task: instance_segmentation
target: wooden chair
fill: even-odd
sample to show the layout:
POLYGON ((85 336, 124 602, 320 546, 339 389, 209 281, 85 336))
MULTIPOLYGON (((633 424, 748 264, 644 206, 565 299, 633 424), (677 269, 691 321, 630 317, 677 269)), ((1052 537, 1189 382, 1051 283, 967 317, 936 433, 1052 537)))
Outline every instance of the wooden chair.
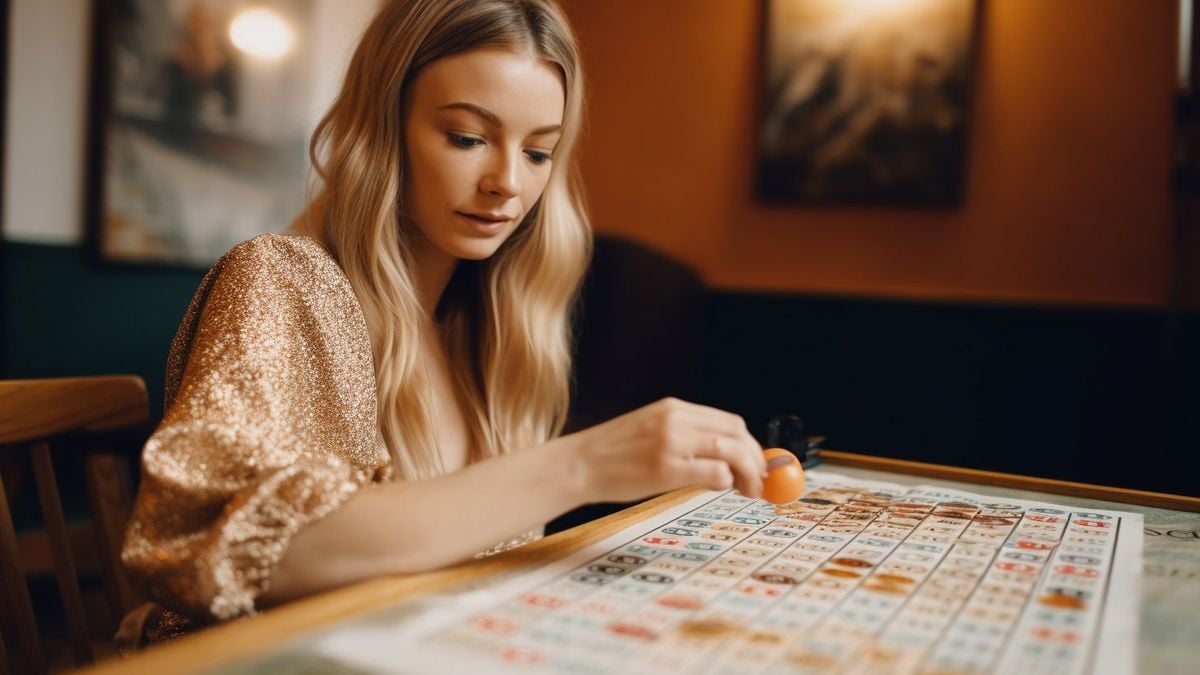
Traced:
MULTIPOLYGON (((108 376, 100 377, 0 381, 0 454, 28 453, 45 524, 44 532, 17 537, 2 480, 0 489, 0 611, 7 606, 19 651, 28 672, 45 673, 47 666, 25 575, 33 550, 49 551, 48 559, 56 577, 76 666, 93 662, 93 655, 71 539, 81 528, 68 528, 52 463, 51 441, 63 451, 85 448, 82 458, 91 514, 91 533, 102 584, 114 627, 138 599, 126 581, 118 559, 131 503, 127 458, 146 438, 150 416, 145 383, 137 376, 108 376)), ((0 675, 8 672, 8 662, 0 639, 0 675)))

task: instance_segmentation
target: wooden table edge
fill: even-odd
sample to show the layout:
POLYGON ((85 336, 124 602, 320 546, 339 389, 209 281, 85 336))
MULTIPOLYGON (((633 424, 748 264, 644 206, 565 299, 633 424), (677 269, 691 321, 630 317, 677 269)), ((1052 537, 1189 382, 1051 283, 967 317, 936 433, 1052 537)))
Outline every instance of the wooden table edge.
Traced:
POLYGON ((1124 488, 958 467, 829 450, 822 450, 821 455, 825 463, 833 467, 838 465, 1008 488, 1021 489, 1059 495, 1192 512, 1200 512, 1200 498, 1182 495, 1124 488))
MULTIPOLYGON (((421 594, 432 593, 525 564, 540 564, 548 558, 561 557, 697 495, 702 488, 684 488, 506 553, 433 572, 377 578, 315 596, 250 617, 222 624, 150 649, 126 659, 115 658, 79 672, 97 675, 120 673, 192 672, 233 663, 312 630, 421 594)), ((836 469, 838 465, 912 475, 1192 512, 1200 512, 1200 498, 934 464, 830 450, 821 451, 825 464, 836 469)))
POLYGON ((473 560, 443 570, 377 578, 330 591, 252 616, 217 625, 151 648, 127 658, 114 658, 76 672, 91 675, 150 673, 186 673, 231 664, 243 658, 268 651, 272 647, 310 631, 402 601, 412 596, 432 593, 527 564, 541 565, 547 560, 565 556, 684 501, 701 492, 703 488, 684 488, 660 496, 588 523, 551 535, 520 548, 480 560, 473 560))

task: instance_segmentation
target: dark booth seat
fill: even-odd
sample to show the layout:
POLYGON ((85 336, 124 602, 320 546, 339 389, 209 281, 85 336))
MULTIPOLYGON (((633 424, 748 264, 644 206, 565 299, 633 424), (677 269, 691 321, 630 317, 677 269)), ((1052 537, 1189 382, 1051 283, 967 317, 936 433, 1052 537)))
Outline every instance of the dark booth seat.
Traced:
MULTIPOLYGON (((620 238, 599 235, 577 311, 575 373, 571 407, 566 433, 583 429, 670 395, 687 399, 695 391, 697 358, 706 290, 696 273, 684 264, 640 244, 620 238)), ((623 504, 596 504, 579 508, 549 523, 548 533, 579 524, 622 508, 623 504)))

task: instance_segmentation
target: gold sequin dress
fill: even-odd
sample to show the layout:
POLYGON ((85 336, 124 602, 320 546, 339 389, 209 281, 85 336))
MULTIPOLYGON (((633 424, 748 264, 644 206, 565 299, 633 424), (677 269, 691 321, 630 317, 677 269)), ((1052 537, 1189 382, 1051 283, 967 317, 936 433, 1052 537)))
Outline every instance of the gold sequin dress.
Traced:
MULTIPOLYGON (((393 478, 389 455, 377 427, 377 404, 372 355, 366 323, 350 284, 336 262, 316 240, 302 236, 264 235, 234 247, 207 274, 195 294, 171 346, 167 370, 165 417, 145 446, 142 458, 142 478, 121 556, 134 581, 167 611, 145 606, 126 620, 118 640, 129 648, 192 626, 252 613, 292 536, 307 524, 330 513, 363 486, 393 478)), ((518 546, 541 536, 541 528, 487 550, 484 555, 518 546)))

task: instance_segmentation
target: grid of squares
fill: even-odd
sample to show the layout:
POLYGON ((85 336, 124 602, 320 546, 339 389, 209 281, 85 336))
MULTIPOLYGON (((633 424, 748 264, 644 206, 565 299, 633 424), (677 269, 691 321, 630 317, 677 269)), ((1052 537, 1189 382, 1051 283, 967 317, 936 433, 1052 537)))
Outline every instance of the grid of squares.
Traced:
POLYGON ((503 601, 428 640, 421 649, 461 654, 463 649, 526 670, 577 673, 678 671, 716 673, 782 672, 915 673, 974 672, 1082 672, 1089 671, 1121 519, 1112 515, 1001 503, 923 488, 905 490, 867 489, 812 474, 804 498, 784 508, 726 493, 510 600, 503 601))

